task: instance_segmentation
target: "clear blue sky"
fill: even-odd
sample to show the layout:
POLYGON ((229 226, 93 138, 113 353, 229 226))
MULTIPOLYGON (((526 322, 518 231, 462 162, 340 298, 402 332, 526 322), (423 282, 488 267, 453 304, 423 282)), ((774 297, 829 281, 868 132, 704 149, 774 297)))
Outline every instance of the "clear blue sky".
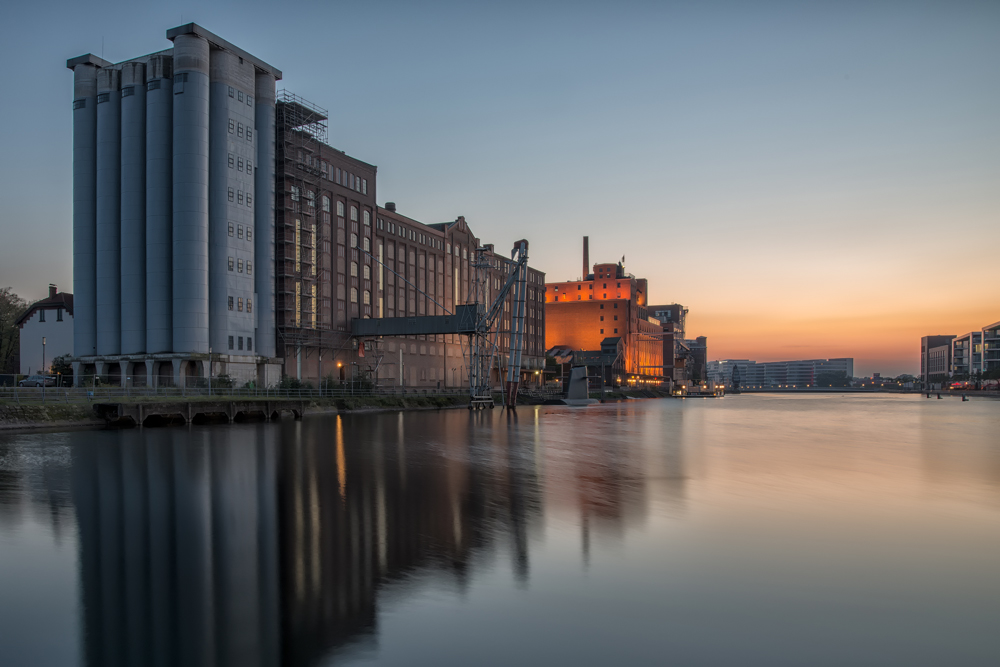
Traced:
POLYGON ((43 296, 49 281, 71 290, 71 75, 64 60, 90 51, 114 62, 168 47, 165 30, 193 20, 285 71, 283 86, 330 110, 330 143, 379 167, 378 199, 396 201, 402 213, 430 223, 465 215, 481 238, 503 247, 524 236, 531 241, 532 264, 557 280, 580 274, 580 236, 590 234, 593 261, 626 258, 627 270, 650 279, 652 301, 679 301, 691 308, 691 333, 709 335, 710 357, 786 358, 856 356, 858 373, 914 371, 916 337, 923 333, 959 333, 1000 319, 1000 282, 995 279, 1000 235, 1000 2, 549 2, 77 3, 45 1, 4 6, 2 144, 0 159, 0 282, 30 300, 43 296))

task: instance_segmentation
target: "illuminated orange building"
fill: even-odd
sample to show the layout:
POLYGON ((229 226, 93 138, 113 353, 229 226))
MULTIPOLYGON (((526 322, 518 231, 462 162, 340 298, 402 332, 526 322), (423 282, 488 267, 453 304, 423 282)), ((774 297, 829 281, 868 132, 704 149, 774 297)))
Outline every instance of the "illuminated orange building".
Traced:
MULTIPOLYGON (((647 280, 625 273, 622 263, 594 264, 592 273, 587 273, 583 280, 546 283, 545 337, 547 349, 562 345, 580 351, 600 350, 602 341, 610 337, 621 337, 625 344, 624 365, 630 381, 663 380, 663 325, 647 313, 647 280)), ((588 269, 587 238, 584 242, 584 269, 588 269)))

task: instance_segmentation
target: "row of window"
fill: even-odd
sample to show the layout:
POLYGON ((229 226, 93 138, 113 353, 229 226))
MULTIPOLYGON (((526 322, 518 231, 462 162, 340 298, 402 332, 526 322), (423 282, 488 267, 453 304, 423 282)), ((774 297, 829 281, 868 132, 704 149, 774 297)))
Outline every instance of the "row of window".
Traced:
MULTIPOLYGON (((579 291, 583 290, 581 284, 577 284, 577 290, 579 291)), ((554 288, 554 292, 559 292, 559 287, 557 284, 554 288)), ((594 289, 593 283, 590 283, 588 286, 589 289, 594 289)), ((603 288, 606 289, 608 288, 608 284, 603 282, 603 288)), ((621 288, 621 282, 617 282, 617 288, 621 288)))
POLYGON ((242 205, 245 203, 248 207, 252 205, 252 196, 249 192, 245 193, 241 190, 234 190, 231 186, 228 190, 228 201, 232 202, 236 202, 242 205))
MULTIPOLYGON (((59 307, 56 311, 56 321, 60 322, 63 321, 63 309, 59 307)), ((45 315, 46 311, 45 309, 40 309, 38 323, 45 323, 46 319, 45 315)))
POLYGON ((236 156, 232 153, 228 153, 228 164, 229 168, 234 168, 238 171, 253 175, 252 161, 248 159, 244 161, 243 157, 236 156))
MULTIPOLYGON (((605 331, 602 327, 600 330, 601 335, 605 333, 605 331)), ((615 334, 617 334, 619 329, 615 328, 614 331, 615 334)))
MULTIPOLYGON (((242 336, 235 337, 235 341, 234 340, 234 336, 228 336, 228 350, 234 350, 234 342, 238 344, 238 350, 244 350, 244 337, 242 336)), ((246 351, 252 351, 253 349, 252 337, 247 336, 246 339, 246 351)))
MULTIPOLYGON (((292 202, 297 202, 301 201, 302 195, 301 189, 293 184, 290 188, 290 194, 292 202)), ((315 208, 315 191, 306 189, 305 196, 308 208, 315 208)), ((328 213, 331 211, 330 200, 329 196, 323 195, 321 201, 322 211, 328 213)), ((337 201, 336 211, 339 218, 345 217, 345 205, 343 201, 337 201)), ((350 219, 353 221, 358 221, 359 210, 357 206, 350 206, 350 219)), ((364 225, 371 226, 371 220, 370 211, 363 211, 363 219, 364 225)))
POLYGON ((253 227, 249 225, 245 226, 241 224, 235 226, 233 222, 228 222, 228 237, 234 237, 234 227, 235 229, 237 238, 242 239, 244 238, 244 233, 247 241, 253 241, 253 227))
MULTIPOLYGON (((234 300, 234 296, 228 296, 228 309, 233 312, 235 304, 235 309, 242 313, 244 309, 244 297, 238 297, 234 300)), ((250 298, 246 298, 246 312, 252 313, 252 301, 250 298)))
POLYGON ((252 106, 253 96, 246 94, 246 95, 241 91, 235 89, 231 85, 228 89, 228 94, 230 98, 237 99, 240 103, 245 101, 248 106, 252 106))
POLYGON ((233 119, 229 119, 228 124, 229 134, 235 134, 240 138, 245 138, 248 142, 252 142, 252 136, 253 130, 249 124, 245 126, 242 122, 238 122, 233 119))
POLYGON ((234 259, 231 255, 228 259, 228 269, 231 273, 234 269, 234 264, 237 268, 237 272, 243 273, 245 264, 247 274, 252 275, 252 260, 245 260, 241 258, 237 259, 234 263, 234 259))

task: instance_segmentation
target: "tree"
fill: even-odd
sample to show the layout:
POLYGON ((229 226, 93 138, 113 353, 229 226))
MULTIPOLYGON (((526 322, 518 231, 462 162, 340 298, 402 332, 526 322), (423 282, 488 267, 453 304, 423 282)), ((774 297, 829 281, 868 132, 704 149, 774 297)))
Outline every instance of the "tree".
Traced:
POLYGON ((816 375, 813 386, 820 387, 850 387, 851 381, 844 372, 826 371, 816 375))
POLYGON ((60 378, 61 386, 73 386, 73 370, 69 355, 62 355, 53 359, 50 372, 60 378))
POLYGON ((0 373, 19 373, 19 328, 15 323, 16 319, 27 309, 27 303, 12 291, 10 287, 0 289, 0 373))

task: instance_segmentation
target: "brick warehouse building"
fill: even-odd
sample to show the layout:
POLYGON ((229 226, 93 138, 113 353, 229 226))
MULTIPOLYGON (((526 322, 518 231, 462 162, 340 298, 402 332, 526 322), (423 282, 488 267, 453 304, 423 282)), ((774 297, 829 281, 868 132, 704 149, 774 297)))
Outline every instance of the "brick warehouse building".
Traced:
MULTIPOLYGON (((606 338, 621 337, 624 343, 624 365, 628 382, 660 382, 664 380, 663 363, 663 342, 664 326, 647 311, 648 281, 626 273, 621 262, 593 265, 593 273, 587 273, 582 280, 546 284, 546 346, 550 349, 556 346, 566 346, 578 351, 600 350, 606 338)), ((589 262, 585 240, 584 267, 589 262)))
MULTIPOLYGON (((376 167, 349 156, 327 144, 327 112, 292 94, 281 92, 276 105, 277 127, 276 241, 278 342, 286 376, 312 382, 322 378, 345 379, 378 366, 376 379, 383 385, 430 388, 465 387, 467 375, 462 336, 445 334, 384 338, 373 348, 359 350, 349 335, 351 318, 441 316, 458 305, 473 302, 475 254, 480 242, 462 216, 449 223, 425 224, 397 213, 394 204, 376 206, 376 167)), ((530 382, 544 364, 544 274, 529 267, 523 379, 530 382)), ((511 261, 487 244, 486 260, 490 263, 487 296, 490 301, 504 279, 511 261)), ((509 306, 502 317, 501 332, 510 330, 509 306)), ((501 352, 508 350, 509 338, 501 335, 501 352)))

